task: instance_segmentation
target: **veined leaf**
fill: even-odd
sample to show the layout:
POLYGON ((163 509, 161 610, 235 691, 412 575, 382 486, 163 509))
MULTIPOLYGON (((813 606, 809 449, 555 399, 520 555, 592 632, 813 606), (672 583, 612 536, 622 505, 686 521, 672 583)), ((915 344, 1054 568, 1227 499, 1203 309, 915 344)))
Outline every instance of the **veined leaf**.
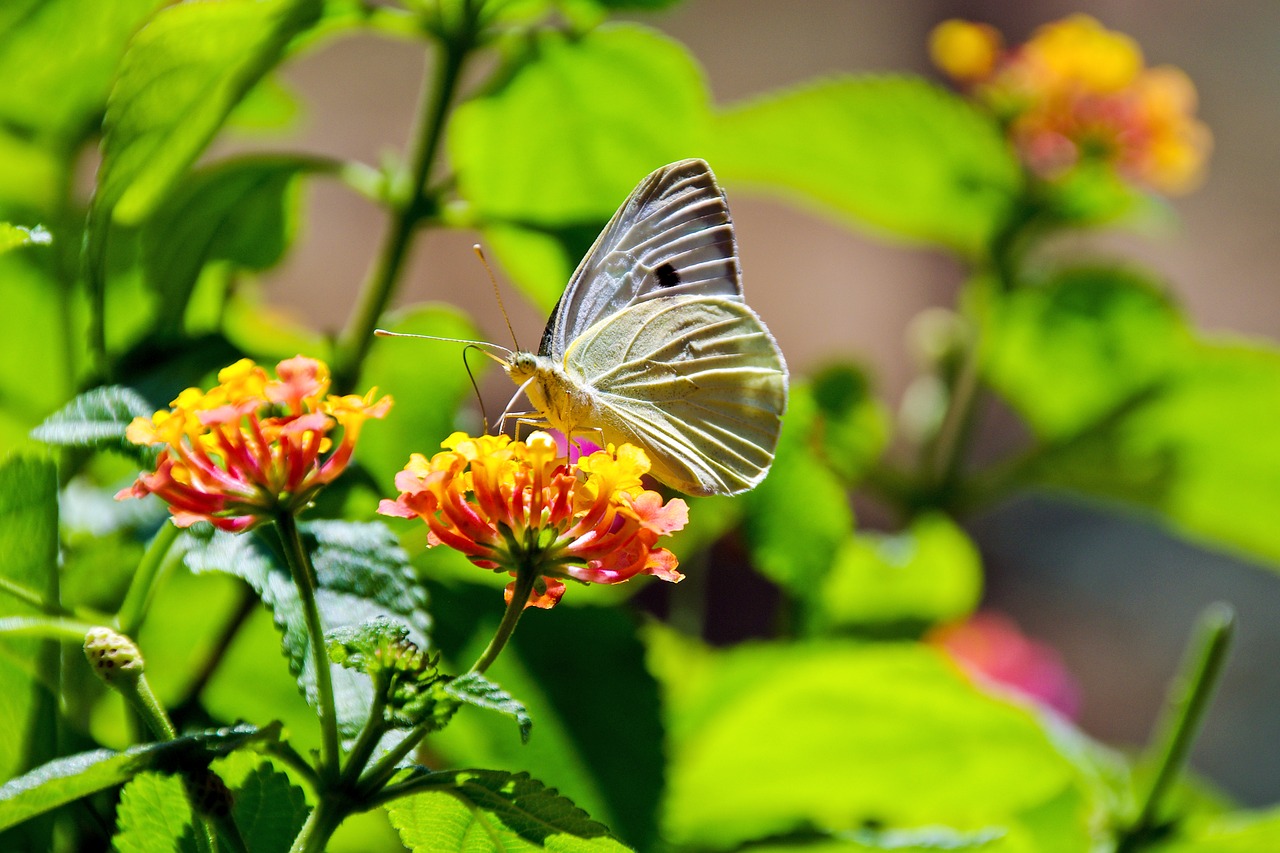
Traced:
POLYGON ((288 776, 259 755, 241 750, 217 761, 211 767, 233 793, 232 817, 247 847, 254 853, 287 853, 306 818, 308 811, 303 791, 291 782, 288 776))
POLYGON ((521 742, 527 744, 532 726, 532 721, 525 707, 507 692, 478 673, 469 672, 447 683, 444 689, 446 693, 461 702, 497 712, 513 718, 518 723, 521 742))
POLYGON ((136 445, 126 440, 125 431, 134 417, 150 417, 153 410, 148 401, 135 391, 124 386, 107 386, 93 389, 75 398, 62 409, 50 416, 32 432, 32 437, 52 445, 109 449, 118 450, 146 465, 153 464, 156 454, 155 448, 136 445))
POLYGON ((591 818, 568 799, 525 774, 475 770, 433 774, 442 777, 440 788, 393 801, 387 808, 404 845, 416 853, 467 853, 499 849, 508 853, 544 851, 555 853, 610 853, 629 849, 610 836, 608 829, 591 818))
POLYGON ((143 744, 120 752, 102 749, 54 760, 0 786, 0 829, 6 829, 52 809, 101 790, 121 784, 147 769, 169 772, 206 766, 211 759, 227 754, 253 741, 279 737, 278 725, 261 728, 243 724, 232 727, 182 736, 172 741, 143 744))
POLYGON ((846 78, 804 84, 729 108, 715 118, 711 161, 727 184, 745 183, 796 199, 858 225, 906 239, 941 245, 971 255, 979 253, 1005 221, 1020 187, 1020 167, 994 123, 957 96, 916 78, 846 78))
POLYGON ((201 849, 196 843, 192 809, 181 777, 150 772, 145 772, 136 776, 123 787, 116 814, 117 831, 112 840, 113 848, 120 853, 158 853, 163 850, 178 853, 197 853, 201 849))
MULTIPOLYGON (((305 544, 311 554, 318 578, 317 603, 325 630, 367 622, 382 615, 410 626, 410 638, 421 648, 428 648, 426 635, 430 622, 425 610, 425 596, 408 565, 407 558, 387 528, 380 523, 365 524, 334 521, 317 521, 300 525, 305 544)), ((256 537, 213 532, 206 541, 192 541, 185 560, 193 571, 224 571, 248 581, 271 610, 277 627, 281 630, 283 648, 304 695, 315 708, 315 672, 301 603, 287 567, 277 554, 277 545, 268 538, 272 531, 262 530, 256 537)), ((346 736, 354 736, 368 716, 372 694, 370 682, 364 674, 332 664, 331 669, 340 731, 346 736)))

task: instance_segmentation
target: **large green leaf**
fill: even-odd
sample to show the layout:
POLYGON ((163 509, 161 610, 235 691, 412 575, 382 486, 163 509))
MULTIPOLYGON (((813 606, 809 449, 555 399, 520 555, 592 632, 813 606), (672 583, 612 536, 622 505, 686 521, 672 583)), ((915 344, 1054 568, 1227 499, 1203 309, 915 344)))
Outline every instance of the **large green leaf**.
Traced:
POLYGON ((234 106, 279 60, 288 41, 316 20, 322 4, 317 0, 230 0, 173 5, 158 13, 132 40, 122 61, 108 101, 95 206, 102 210, 113 210, 118 221, 137 225, 152 211, 214 135, 234 106))
POLYGON ((478 770, 443 773, 440 788, 393 801, 387 808, 404 844, 415 853, 475 853, 498 850, 516 853, 547 850, 556 853, 607 853, 628 849, 609 835, 608 828, 595 821, 566 798, 527 775, 478 770))
MULTIPOLYGON (((979 692, 943 656, 928 647, 903 644, 856 645, 840 643, 750 646, 717 653, 654 631, 651 661, 668 690, 669 772, 665 811, 665 834, 673 843, 723 849, 753 840, 806 828, 823 832, 848 832, 868 825, 894 830, 946 825, 964 833, 1000 830, 1012 844, 1029 831, 1021 817, 1074 790, 1075 770, 1031 712, 979 692)), ((1055 835, 1073 838, 1086 850, 1088 811, 1083 800, 1075 798, 1070 823, 1053 827, 1055 835)))
POLYGON ((710 103, 700 69, 682 46, 650 30, 634 25, 609 25, 577 37, 560 31, 541 31, 518 59, 513 72, 495 89, 458 107, 450 127, 449 154, 457 174, 459 189, 482 227, 492 226, 491 243, 500 260, 539 305, 550 309, 567 279, 566 273, 583 254, 607 219, 645 175, 667 162, 706 154, 710 103))
POLYGON ((126 429, 135 417, 150 417, 153 411, 152 406, 141 395, 129 388, 121 386, 106 386, 93 389, 78 396, 60 410, 47 418, 32 433, 32 437, 49 444, 74 447, 107 448, 121 451, 145 465, 154 464, 156 453, 154 448, 136 445, 125 438, 126 429))
POLYGON ((994 123, 958 97, 916 78, 842 78, 800 85, 727 109, 714 121, 712 160, 724 181, 746 183, 808 203, 848 221, 906 239, 934 243, 969 254, 979 254, 1005 222, 1020 187, 1020 168, 994 123))
MULTIPOLYGON (((424 649, 429 620, 425 610, 425 595, 408 568, 407 557, 382 523, 363 524, 335 521, 314 521, 301 526, 305 546, 311 553, 319 586, 315 596, 325 630, 357 625, 382 616, 407 624, 411 630, 410 639, 424 649)), ((271 610, 282 635, 283 648, 304 695, 315 707, 315 671, 303 612, 297 591, 270 530, 255 536, 214 533, 203 543, 192 537, 185 561, 195 571, 224 571, 242 578, 254 588, 271 610)), ((368 716, 372 694, 369 678, 361 673, 332 664, 331 669, 339 728, 346 737, 355 735, 368 716)))
POLYGON ((308 812, 303 790, 290 782, 286 774, 258 755, 241 750, 219 760, 211 766, 233 794, 232 818, 248 849, 256 853, 286 853, 304 822, 308 812))
POLYGON ((273 739, 278 736, 278 727, 259 728, 242 724, 233 727, 181 736, 175 740, 141 745, 120 752, 101 749, 54 760, 0 786, 0 829, 6 829, 57 807, 113 786, 119 785, 147 770, 170 772, 202 768, 212 759, 229 753, 254 740, 273 739))
POLYGON ((117 831, 112 840, 113 848, 120 853, 161 853, 166 850, 176 853, 197 853, 200 849, 196 842, 192 808, 181 776, 147 772, 136 776, 123 787, 116 813, 117 831))

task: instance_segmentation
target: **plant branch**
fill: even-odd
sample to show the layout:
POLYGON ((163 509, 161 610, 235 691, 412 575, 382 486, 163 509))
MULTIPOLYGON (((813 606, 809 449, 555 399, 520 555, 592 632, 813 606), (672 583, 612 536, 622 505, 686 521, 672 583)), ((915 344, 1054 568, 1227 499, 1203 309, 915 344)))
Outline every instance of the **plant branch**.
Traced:
POLYGON ((177 540, 181 530, 167 518, 148 546, 135 572, 115 620, 116 627, 123 633, 129 636, 135 635, 143 620, 155 589, 155 581, 173 545, 177 540))

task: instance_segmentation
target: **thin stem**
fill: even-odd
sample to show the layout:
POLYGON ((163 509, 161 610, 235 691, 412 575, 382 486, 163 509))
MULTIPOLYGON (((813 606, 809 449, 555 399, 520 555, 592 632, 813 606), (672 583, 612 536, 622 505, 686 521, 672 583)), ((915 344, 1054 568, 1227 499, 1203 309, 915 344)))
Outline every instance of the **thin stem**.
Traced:
POLYGON ((116 616, 115 623, 121 632, 130 636, 135 635, 144 618, 155 589, 155 582, 168 554, 180 533, 180 529, 170 521, 166 519, 148 546, 134 574, 124 600, 116 616))
POLYGON ((291 853, 321 853, 327 848, 328 842, 334 832, 346 817, 347 810, 340 805, 338 801, 325 796, 321 796, 315 809, 311 812, 291 847, 291 853))
POLYGON ((333 372, 335 389, 340 393, 349 393, 355 385, 373 339, 373 332, 392 297, 424 211, 426 180, 439 148, 449 111, 455 99, 463 68, 475 43, 475 23, 469 2, 464 11, 466 19, 452 40, 441 39, 437 67, 428 69, 422 88, 424 99, 419 109, 418 127, 409 160, 410 180, 408 197, 394 205, 386 236, 364 285, 359 304, 341 338, 333 372))
POLYGON ((357 790, 357 796, 363 801, 375 795, 383 789, 390 778, 397 772, 399 763, 410 753, 433 728, 435 721, 428 719, 410 731, 403 740, 382 756, 368 768, 361 778, 357 790))
POLYGON ((493 637, 484 651, 468 671, 483 674, 497 658, 510 638, 525 608, 539 574, 536 566, 527 559, 517 571, 512 597, 493 637))
POLYGON ((1181 773, 1221 674, 1234 632, 1235 616, 1233 608, 1223 602, 1207 607, 1199 618, 1195 632, 1177 676, 1171 685, 1166 709, 1153 739, 1156 771, 1137 817, 1129 827, 1121 831, 1116 853, 1129 853, 1140 849, 1160 833, 1162 826, 1161 812, 1167 794, 1181 773))
POLYGON ((373 702, 366 722, 355 743, 352 748, 342 775, 341 784, 345 787, 352 787, 358 780, 378 743, 388 728, 382 716, 386 706, 385 685, 375 681, 373 702))
POLYGON ((948 488, 959 471, 963 452, 972 431, 978 398, 980 371, 980 351, 979 330, 974 325, 961 364, 951 391, 948 407, 931 448, 927 469, 929 483, 934 490, 942 491, 948 488))
POLYGON ((143 718, 158 740, 169 741, 176 739, 177 733, 169 717, 155 696, 144 673, 138 677, 132 689, 125 692, 131 703, 143 718))
POLYGON ((284 551, 302 606, 315 675, 315 686, 321 733, 321 744, 319 769, 321 780, 330 781, 338 774, 339 742, 335 700, 330 665, 324 638, 324 632, 315 596, 318 583, 314 568, 301 539, 295 518, 289 512, 281 512, 275 520, 284 546, 284 551))
POLYGON ((307 761, 296 749, 286 741, 271 741, 264 744, 261 748, 280 760, 300 776, 313 792, 319 792, 319 780, 314 768, 307 761))

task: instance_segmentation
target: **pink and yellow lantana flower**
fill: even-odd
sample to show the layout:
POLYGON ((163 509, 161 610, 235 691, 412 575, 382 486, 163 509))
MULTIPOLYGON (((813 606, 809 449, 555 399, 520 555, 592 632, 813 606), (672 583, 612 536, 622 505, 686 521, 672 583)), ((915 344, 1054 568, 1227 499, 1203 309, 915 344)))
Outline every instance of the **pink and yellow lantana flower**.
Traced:
POLYGON ((187 526, 201 519, 229 532, 245 530, 282 512, 296 512, 306 506, 319 490, 346 469, 365 420, 384 417, 393 402, 387 395, 375 401, 372 389, 366 396, 328 394, 330 375, 325 363, 300 355, 277 364, 277 379, 247 358, 219 371, 217 386, 207 392, 192 387, 181 392, 168 409, 156 412, 150 419, 138 417, 127 427, 126 439, 138 445, 163 445, 154 471, 142 473, 131 487, 118 493, 117 499, 155 494, 168 504, 176 525, 187 526), (332 434, 336 427, 342 432, 335 448, 332 434))
POLYGON ((931 34, 930 51, 935 65, 966 88, 1005 123, 1011 138, 1029 167, 1044 178, 1056 178, 1083 162, 1101 162, 1112 166, 1123 176, 1165 193, 1183 193, 1198 185, 1212 143, 1208 129, 1195 118, 1196 91, 1187 75, 1172 66, 1146 67, 1139 45, 1126 35, 1107 29, 1088 15, 1075 15, 1040 27, 1025 44, 1005 50, 998 32, 988 25, 956 20, 943 21, 931 34))
MULTIPOLYGON (((681 529, 687 522, 687 505, 680 498, 664 502, 658 493, 644 489, 641 480, 650 463, 642 450, 631 445, 611 446, 571 463, 561 457, 553 437, 536 431, 525 441, 515 441, 505 435, 474 437, 457 432, 441 444, 445 449, 429 458, 417 453, 395 479, 400 497, 380 503, 380 514, 421 519, 429 526, 429 546, 444 545, 459 551, 479 567, 512 573, 536 571, 538 576, 525 606, 554 607, 565 591, 564 577, 592 583, 616 584, 643 573, 674 582, 682 580, 674 553, 655 545, 660 538, 681 529)), ((506 588, 509 603, 515 590, 514 582, 506 588)))

